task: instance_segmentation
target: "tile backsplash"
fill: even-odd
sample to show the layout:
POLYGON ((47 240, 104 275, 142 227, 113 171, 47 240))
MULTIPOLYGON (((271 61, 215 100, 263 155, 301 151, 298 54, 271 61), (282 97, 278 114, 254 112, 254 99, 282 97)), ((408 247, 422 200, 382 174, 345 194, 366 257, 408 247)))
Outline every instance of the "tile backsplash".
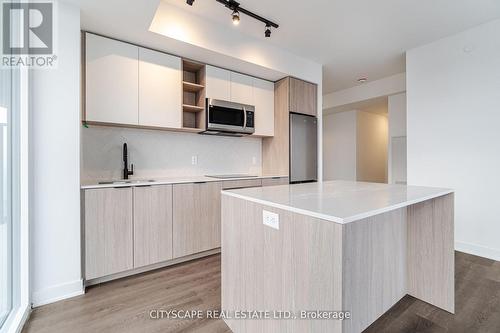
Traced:
POLYGON ((261 158, 262 140, 258 138, 244 137, 240 138, 226 137, 217 137, 188 133, 109 127, 92 126, 81 130, 81 182, 92 182, 97 180, 118 179, 122 177, 123 164, 122 157, 122 146, 125 141, 128 145, 129 163, 134 164, 134 175, 130 178, 137 178, 191 176, 232 173, 261 174, 261 158), (193 156, 197 163, 193 166, 193 156))

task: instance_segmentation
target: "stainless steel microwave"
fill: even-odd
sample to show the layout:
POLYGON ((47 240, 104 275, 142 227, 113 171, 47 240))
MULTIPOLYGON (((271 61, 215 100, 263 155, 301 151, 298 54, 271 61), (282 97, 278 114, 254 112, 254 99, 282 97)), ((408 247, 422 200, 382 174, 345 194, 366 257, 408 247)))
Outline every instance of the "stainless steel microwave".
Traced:
POLYGON ((203 134, 228 135, 234 134, 239 135, 245 134, 248 135, 255 133, 255 107, 253 106, 220 100, 212 99, 207 99, 206 104, 206 130, 203 134))

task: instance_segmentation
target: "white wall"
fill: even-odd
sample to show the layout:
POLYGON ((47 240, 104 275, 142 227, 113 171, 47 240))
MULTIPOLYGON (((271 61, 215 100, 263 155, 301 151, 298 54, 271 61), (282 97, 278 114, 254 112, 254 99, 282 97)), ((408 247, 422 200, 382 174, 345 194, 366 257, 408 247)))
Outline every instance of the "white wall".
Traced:
POLYGON ((389 139, 388 150, 388 183, 405 183, 407 180, 407 173, 406 132, 407 125, 406 116, 406 93, 389 96, 388 99, 389 139))
POLYGON ((408 184, 455 188, 455 231, 456 249, 494 259, 500 260, 500 227, 498 209, 500 202, 498 190, 500 186, 500 156, 499 151, 500 133, 499 129, 500 119, 500 20, 496 20, 461 33, 412 50, 407 52, 408 144, 408 184))
POLYGON ((386 115, 382 115, 369 112, 357 111, 357 118, 356 161, 356 177, 358 181, 376 182, 383 183, 387 183, 387 155, 388 133, 388 120, 386 115))
POLYGON ((197 134, 147 130, 92 126, 91 128, 82 128, 82 183, 93 182, 106 179, 121 179, 123 167, 122 156, 122 144, 127 141, 130 162, 134 164, 134 174, 131 178, 163 177, 234 173, 240 173, 261 174, 261 145, 262 139, 246 137, 239 138, 206 136, 197 134), (192 165, 192 156, 197 156, 198 165, 192 165))
POLYGON ((82 292, 80 253, 79 137, 80 115, 79 110, 80 92, 79 88, 80 72, 80 27, 79 10, 71 5, 59 1, 57 14, 59 19, 58 40, 58 69, 33 70, 31 80, 32 150, 32 175, 33 179, 32 196, 32 227, 31 242, 32 264, 32 300, 35 306, 77 294, 82 292))
POLYGON ((323 117, 323 154, 324 158, 323 167, 324 172, 323 176, 325 181, 338 179, 343 180, 356 180, 356 117, 357 110, 349 111, 331 114, 323 117))

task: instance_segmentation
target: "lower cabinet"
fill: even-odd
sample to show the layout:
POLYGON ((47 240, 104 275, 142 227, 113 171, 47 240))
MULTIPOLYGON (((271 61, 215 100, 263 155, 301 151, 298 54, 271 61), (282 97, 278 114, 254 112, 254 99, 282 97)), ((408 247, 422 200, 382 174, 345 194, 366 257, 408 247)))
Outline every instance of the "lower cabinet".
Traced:
POLYGON ((274 177, 272 178, 266 178, 262 179, 262 186, 269 186, 284 185, 289 184, 289 178, 287 177, 274 177))
POLYGON ((133 199, 132 188, 107 188, 105 189, 95 189, 85 190, 84 195, 85 207, 84 211, 85 217, 84 229, 85 239, 85 279, 91 279, 113 274, 133 268, 133 199))
POLYGON ((156 186, 134 187, 133 221, 134 229, 134 267, 136 268, 169 260, 173 258, 172 251, 172 185, 160 185, 156 186))
POLYGON ((95 279, 197 253, 221 247, 221 190, 229 189, 287 184, 289 178, 267 178, 263 179, 230 180, 219 182, 210 182, 113 188, 91 189, 84 190, 85 280, 95 279))
POLYGON ((261 179, 247 179, 245 180, 231 180, 223 181, 222 188, 222 189, 226 190, 233 189, 245 188, 254 187, 258 187, 262 186, 262 182, 261 179))
POLYGON ((221 217, 220 208, 221 196, 220 192, 222 187, 220 182, 209 182, 205 183, 199 183, 177 184, 173 185, 173 254, 174 258, 188 255, 220 247, 221 229, 220 221, 221 217))

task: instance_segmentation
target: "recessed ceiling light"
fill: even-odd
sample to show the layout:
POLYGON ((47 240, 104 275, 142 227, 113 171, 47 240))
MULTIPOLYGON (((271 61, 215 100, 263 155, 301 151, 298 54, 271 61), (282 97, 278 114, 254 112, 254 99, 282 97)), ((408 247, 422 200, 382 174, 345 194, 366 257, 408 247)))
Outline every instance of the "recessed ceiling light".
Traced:
POLYGON ((358 81, 356 82, 361 83, 365 83, 369 80, 365 77, 362 77, 356 80, 358 81))

